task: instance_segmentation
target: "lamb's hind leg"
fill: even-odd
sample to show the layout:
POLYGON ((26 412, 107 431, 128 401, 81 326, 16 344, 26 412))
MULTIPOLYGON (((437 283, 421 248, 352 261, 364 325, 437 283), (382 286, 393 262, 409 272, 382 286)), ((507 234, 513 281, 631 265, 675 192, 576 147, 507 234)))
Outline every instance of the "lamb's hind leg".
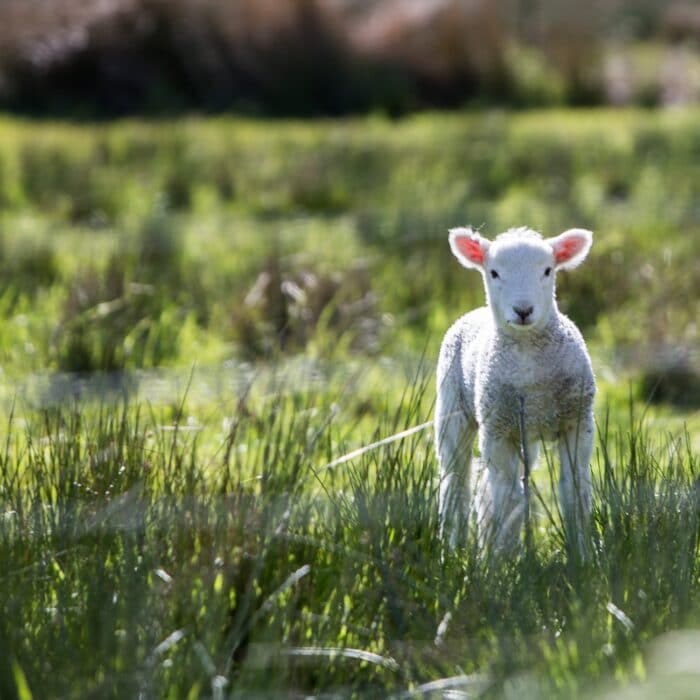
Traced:
POLYGON ((585 546, 592 502, 592 493, 590 463, 592 454, 594 437, 594 425, 592 415, 586 415, 573 427, 560 436, 559 447, 561 466, 559 485, 559 497, 568 541, 576 545, 580 554, 585 556, 585 546))
POLYGON ((476 434, 476 424, 466 416, 456 393, 458 387, 444 382, 438 392, 435 414, 435 426, 436 448, 440 465, 439 504, 440 537, 453 549, 466 541, 470 508, 470 466, 473 442, 476 434))

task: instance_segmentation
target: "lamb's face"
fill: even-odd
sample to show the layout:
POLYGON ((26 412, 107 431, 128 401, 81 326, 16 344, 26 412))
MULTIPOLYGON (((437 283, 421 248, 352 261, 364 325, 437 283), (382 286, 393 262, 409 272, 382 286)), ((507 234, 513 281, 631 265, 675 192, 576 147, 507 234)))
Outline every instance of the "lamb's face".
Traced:
POLYGON ((537 233, 528 229, 515 229, 499 236, 492 242, 470 229, 463 228, 450 230, 450 245, 454 254, 465 267, 479 269, 483 275, 489 306, 499 327, 518 333, 527 333, 546 325, 555 307, 554 296, 556 270, 576 267, 586 257, 592 241, 592 232, 581 229, 571 229, 554 238, 544 239, 537 233))
POLYGON ((505 239, 496 241, 489 247, 482 270, 489 305, 499 326, 518 332, 525 332, 543 327, 547 322, 552 312, 554 295, 555 263, 552 247, 540 240, 505 239))

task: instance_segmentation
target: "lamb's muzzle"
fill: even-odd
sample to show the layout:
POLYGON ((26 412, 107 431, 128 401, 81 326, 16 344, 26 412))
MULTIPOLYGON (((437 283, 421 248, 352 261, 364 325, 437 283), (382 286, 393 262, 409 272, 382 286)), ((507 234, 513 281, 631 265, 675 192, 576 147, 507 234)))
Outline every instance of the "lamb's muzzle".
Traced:
POLYGON ((532 306, 523 306, 514 306, 513 309, 519 317, 522 324, 525 325, 528 317, 533 313, 534 307, 532 306))

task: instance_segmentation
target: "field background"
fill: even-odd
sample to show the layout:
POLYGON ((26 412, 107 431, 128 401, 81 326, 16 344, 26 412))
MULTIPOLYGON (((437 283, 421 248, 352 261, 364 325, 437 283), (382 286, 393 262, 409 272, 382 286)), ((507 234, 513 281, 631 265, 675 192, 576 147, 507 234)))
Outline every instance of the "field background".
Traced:
POLYGON ((560 307, 578 322, 596 355, 602 398, 608 402, 619 392, 659 406, 659 415, 681 415, 692 422, 700 399, 697 369, 699 298, 698 111, 690 109, 665 113, 611 110, 423 114, 398 122, 376 117, 308 122, 191 118, 177 121, 84 126, 4 120, 0 126, 0 186, 4 280, 0 351, 10 394, 17 381, 49 368, 58 372, 102 372, 161 367, 203 367, 281 361, 299 355, 330 363, 379 364, 388 357, 417 365, 422 355, 434 359, 444 330, 461 311, 484 303, 481 279, 455 265, 445 241, 448 227, 470 222, 491 236, 521 221, 551 236, 575 224, 595 231, 595 246, 585 267, 559 278, 560 307))
POLYGON ((431 3, 435 13, 401 10, 414 4, 343 2, 237 3, 237 23, 211 3, 119 2, 90 6, 8 1, 0 51, 0 201, 0 698, 212 698, 697 697, 700 662, 700 121, 695 4, 605 3, 607 15, 556 13, 548 3, 431 3), (481 279, 456 263, 447 246, 447 228, 468 223, 490 237, 514 225, 528 225, 549 236, 575 226, 594 230, 594 245, 584 265, 557 278, 560 306, 581 328, 591 350, 598 383, 593 525, 584 562, 568 548, 553 491, 557 466, 547 452, 534 478, 534 545, 504 558, 469 539, 459 551, 442 553, 437 535, 437 467, 429 424, 434 400, 434 366, 442 334, 458 315, 484 302, 481 279), (429 39, 440 60, 417 63, 429 39))

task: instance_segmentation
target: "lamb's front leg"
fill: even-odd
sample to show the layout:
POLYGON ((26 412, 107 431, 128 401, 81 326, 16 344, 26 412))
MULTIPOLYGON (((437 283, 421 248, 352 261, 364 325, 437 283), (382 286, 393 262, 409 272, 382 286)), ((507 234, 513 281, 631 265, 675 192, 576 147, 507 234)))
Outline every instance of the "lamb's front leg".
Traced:
POLYGON ((470 467, 472 446, 476 431, 463 415, 458 414, 436 423, 437 445, 440 467, 439 504, 439 519, 442 539, 453 549, 466 543, 470 506, 470 467))
POLYGON ((438 394, 435 413, 435 427, 436 447, 440 468, 439 501, 439 515, 441 538, 453 549, 466 543, 470 506, 470 467, 473 442, 476 434, 476 425, 467 417, 462 409, 456 393, 459 388, 454 381, 451 385, 441 386, 438 394))
POLYGON ((561 434, 559 441, 559 450, 561 466, 559 485, 559 497, 564 520, 565 532, 569 543, 575 543, 581 556, 585 555, 592 500, 592 491, 590 463, 593 449, 594 435, 594 425, 593 416, 589 413, 581 418, 574 426, 561 434))
POLYGON ((479 461, 480 468, 475 485, 475 495, 481 543, 493 542, 498 549, 510 549, 517 545, 524 517, 524 508, 523 489, 519 473, 519 453, 517 447, 508 441, 487 435, 480 435, 481 457, 479 461))

